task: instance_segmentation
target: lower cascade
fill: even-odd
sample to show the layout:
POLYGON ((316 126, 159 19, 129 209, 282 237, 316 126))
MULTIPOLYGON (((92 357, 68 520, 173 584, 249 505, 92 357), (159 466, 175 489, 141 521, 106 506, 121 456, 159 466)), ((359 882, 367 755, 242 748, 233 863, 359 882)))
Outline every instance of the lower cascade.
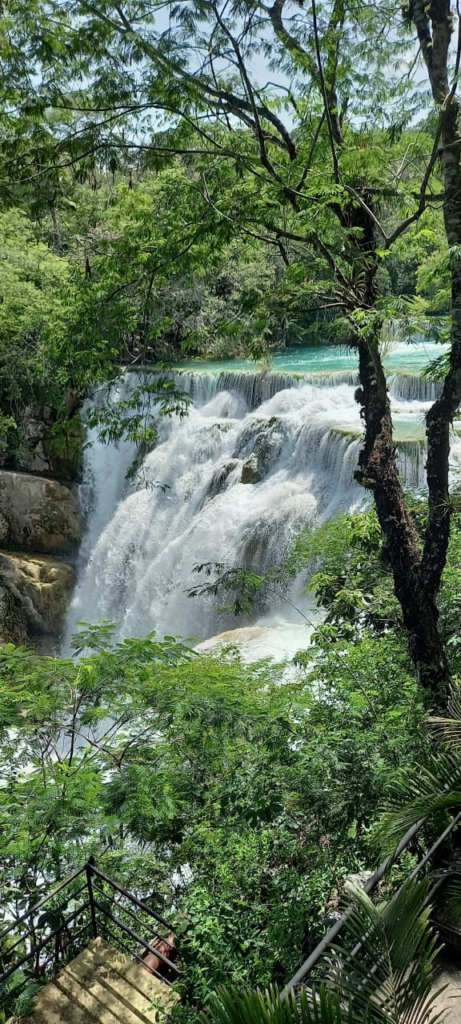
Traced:
MULTIPOLYGON (((299 376, 283 373, 179 371, 181 386, 193 397, 187 417, 159 420, 157 444, 144 458, 133 480, 125 476, 137 453, 133 443, 102 445, 90 430, 80 497, 86 519, 86 532, 80 552, 79 582, 67 617, 66 643, 82 621, 108 620, 116 624, 118 638, 146 634, 155 628, 159 635, 175 634, 202 640, 245 623, 217 612, 215 597, 188 598, 187 590, 203 581, 193 569, 197 564, 214 563, 262 572, 277 561, 301 529, 314 527, 341 510, 356 510, 368 498, 354 480, 362 434, 359 408, 354 398, 356 375, 350 372, 299 376)), ((400 473, 406 486, 416 490, 424 487, 424 416, 438 389, 415 374, 393 375, 389 382, 400 473)), ((302 619, 278 594, 253 616, 252 625, 279 626, 302 619)), ((451 471, 457 476, 461 467, 461 439, 452 434, 451 471)), ((288 597, 293 604, 305 607, 302 583, 297 581, 288 597)), ((130 372, 120 382, 115 401, 122 399, 136 378, 130 372)))

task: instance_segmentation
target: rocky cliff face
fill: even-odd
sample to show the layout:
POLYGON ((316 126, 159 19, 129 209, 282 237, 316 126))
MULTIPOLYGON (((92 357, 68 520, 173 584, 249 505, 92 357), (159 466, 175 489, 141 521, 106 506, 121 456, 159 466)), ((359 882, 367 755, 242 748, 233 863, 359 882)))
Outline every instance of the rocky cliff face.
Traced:
POLYGON ((70 432, 71 441, 67 449, 56 452, 47 419, 31 413, 26 427, 30 444, 25 452, 6 468, 0 468, 0 644, 9 642, 34 646, 43 653, 52 653, 58 643, 65 615, 75 582, 75 571, 67 560, 75 558, 81 533, 81 521, 75 484, 80 466, 83 431, 77 420, 70 432))
POLYGON ((59 483, 55 480, 24 473, 1 470, 0 475, 0 546, 47 554, 66 555, 72 554, 80 538, 80 516, 76 495, 70 488, 59 483))
POLYGON ((0 643, 12 642, 18 645, 31 643, 43 653, 49 653, 58 640, 66 609, 75 584, 75 573, 70 565, 47 556, 19 554, 12 552, 0 552, 0 643))

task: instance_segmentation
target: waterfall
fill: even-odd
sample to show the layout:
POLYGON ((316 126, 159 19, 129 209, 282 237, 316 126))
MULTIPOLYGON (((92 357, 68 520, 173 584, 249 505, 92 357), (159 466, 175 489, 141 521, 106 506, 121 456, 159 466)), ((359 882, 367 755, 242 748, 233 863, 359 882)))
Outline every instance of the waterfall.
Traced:
MULTIPOLYGON (((174 373, 174 379, 191 397, 195 402, 206 402, 221 391, 235 391, 243 397, 249 410, 253 410, 282 390, 301 387, 308 383, 316 387, 331 388, 344 383, 356 388, 359 382, 357 370, 345 370, 300 374, 293 374, 282 372, 260 372, 247 370, 214 372, 187 370, 174 373)), ((417 374, 409 373, 392 373, 388 375, 389 390, 391 398, 422 403, 432 403, 440 395, 442 385, 428 380, 417 374)))
POLYGON ((396 374, 389 378, 389 388, 391 397, 405 401, 416 401, 420 403, 433 403, 439 396, 442 389, 442 385, 438 383, 432 382, 416 374, 396 374))
MULTIPOLYGON (((217 612, 215 597, 188 598, 186 591, 203 580, 194 571, 195 564, 218 563, 262 572, 277 561, 301 529, 315 526, 342 510, 356 510, 367 498, 354 479, 363 430, 355 397, 356 372, 304 375, 229 371, 214 373, 190 370, 177 372, 178 381, 193 399, 187 418, 158 419, 158 439, 134 478, 127 481, 125 473, 136 455, 134 444, 101 445, 95 436, 86 450, 82 501, 86 510, 87 530, 81 552, 78 584, 68 617, 67 641, 80 620, 96 622, 104 618, 116 623, 119 637, 145 634, 155 628, 160 635, 173 634, 202 639, 244 623, 217 612)), ((412 375, 393 376, 391 384, 400 471, 408 488, 421 488, 424 484, 424 413, 429 392, 425 381, 417 386, 412 375)), ((287 608, 279 595, 254 614, 287 620, 287 608)), ((135 374, 128 374, 113 399, 117 402, 135 381, 135 374)), ((461 468, 461 442, 457 438, 453 448, 454 470, 461 468)), ((289 599, 303 600, 301 586, 296 583, 289 599)))
POLYGON ((174 374, 175 382, 190 395, 194 402, 207 402, 218 393, 222 391, 235 392, 243 397, 248 410, 252 411, 282 390, 303 387, 308 383, 316 387, 333 387, 344 383, 354 386, 358 385, 358 373, 352 370, 299 374, 282 372, 256 371, 244 370, 215 372, 183 370, 174 374))

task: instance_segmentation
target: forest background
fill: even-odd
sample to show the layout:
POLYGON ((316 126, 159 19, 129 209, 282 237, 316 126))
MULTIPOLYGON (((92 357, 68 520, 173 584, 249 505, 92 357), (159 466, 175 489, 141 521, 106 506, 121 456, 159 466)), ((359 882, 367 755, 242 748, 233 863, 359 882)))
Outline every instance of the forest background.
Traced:
MULTIPOLYGON (((362 482, 377 504, 301 536, 272 572, 277 584, 301 570, 326 615, 308 655, 300 655, 297 679, 280 687, 280 667, 265 663, 245 668, 234 651, 226 661, 195 655, 177 638, 150 637, 112 645, 110 626, 87 625, 76 643, 81 659, 42 658, 21 648, 4 647, 0 655, 1 712, 0 852, 5 904, 18 915, 92 853, 108 872, 171 916, 181 904, 185 1002, 176 1013, 193 1020, 219 983, 282 984, 317 940, 341 897, 345 877, 375 861, 374 827, 385 803, 431 775, 434 754, 424 724, 429 710, 440 709, 460 670, 460 543, 456 495, 429 478, 429 497, 404 495, 393 476, 392 435, 387 436, 383 475, 370 448, 376 418, 367 397, 371 358, 380 383, 379 353, 389 336, 451 338, 452 362, 444 355, 429 371, 438 382, 449 380, 451 406, 442 411, 447 434, 457 407, 459 332, 459 232, 457 90, 460 50, 449 4, 413 5, 403 11, 391 4, 222 4, 208 2, 169 6, 168 28, 155 4, 12 3, 3 13, 0 250, 0 424, 3 464, 20 468, 27 458, 27 410, 51 408, 55 445, 65 447, 82 399, 97 386, 104 389, 126 365, 248 355, 268 366, 273 351, 290 345, 332 342, 357 349, 367 441, 361 466, 362 482), (395 553, 407 545, 415 586, 413 596, 400 591, 395 553), (422 603, 419 566, 437 554, 429 605, 422 603), (99 723, 98 744, 74 742, 99 723), (412 620, 413 611, 432 638, 430 651, 412 620), (396 508, 405 532, 398 542, 391 529, 396 508), (442 69, 433 62, 442 37, 446 42, 442 69), (435 552, 435 533, 446 548, 435 552)), ((167 414, 185 410, 183 394, 149 376, 121 422, 101 406, 100 425, 108 439, 129 433, 145 444, 155 440, 142 412, 147 395, 167 414)), ((232 578, 231 602, 263 585, 269 581, 232 578)), ((446 821, 437 801, 422 844, 446 821)), ((385 396, 378 419, 389 430, 385 396)))

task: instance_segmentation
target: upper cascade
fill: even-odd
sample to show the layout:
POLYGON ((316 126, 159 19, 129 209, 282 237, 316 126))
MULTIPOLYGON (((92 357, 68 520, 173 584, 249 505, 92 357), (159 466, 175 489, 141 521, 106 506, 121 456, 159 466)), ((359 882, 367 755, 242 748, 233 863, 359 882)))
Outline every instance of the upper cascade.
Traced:
MULTIPOLYGON (((190 396, 195 403, 207 402, 218 393, 224 391, 235 392, 243 398, 248 409, 252 411, 282 390, 304 387, 307 383, 317 388, 330 388, 345 384, 355 387, 359 384, 358 372, 354 370, 327 371, 315 373, 293 374, 283 372, 252 370, 225 370, 216 372, 192 369, 176 371, 173 376, 175 380, 190 396)), ((420 375, 411 373, 395 373, 388 376, 390 396, 404 401, 433 402, 441 393, 441 385, 427 380, 420 375)))
MULTIPOLYGON (((231 616, 218 614, 214 597, 190 599, 186 591, 203 581, 193 569, 197 564, 214 563, 262 572, 277 562, 300 530, 313 527, 342 510, 354 510, 369 499, 354 479, 363 429, 355 396, 357 376, 349 371, 299 376, 290 374, 226 371, 218 373, 179 370, 178 379, 194 400, 186 417, 159 418, 156 446, 146 454, 134 479, 126 480, 126 471, 137 455, 134 444, 102 445, 94 435, 86 450, 84 480, 80 491, 88 525, 81 551, 79 582, 68 618, 67 640, 80 620, 116 622, 119 637, 144 634, 155 628, 159 634, 176 634, 203 639, 242 623, 231 616)), ((424 487, 424 416, 433 386, 408 373, 392 377, 390 389, 400 471, 407 487, 424 487)), ((252 619, 263 624, 287 620, 287 607, 281 595, 266 597, 252 619)), ((122 400, 136 382, 136 375, 129 372, 121 382, 114 400, 122 400)), ((454 436, 452 446, 452 469, 456 474, 461 466, 461 440, 454 436)), ((287 596, 294 605, 305 601, 302 583, 296 580, 287 596)))

